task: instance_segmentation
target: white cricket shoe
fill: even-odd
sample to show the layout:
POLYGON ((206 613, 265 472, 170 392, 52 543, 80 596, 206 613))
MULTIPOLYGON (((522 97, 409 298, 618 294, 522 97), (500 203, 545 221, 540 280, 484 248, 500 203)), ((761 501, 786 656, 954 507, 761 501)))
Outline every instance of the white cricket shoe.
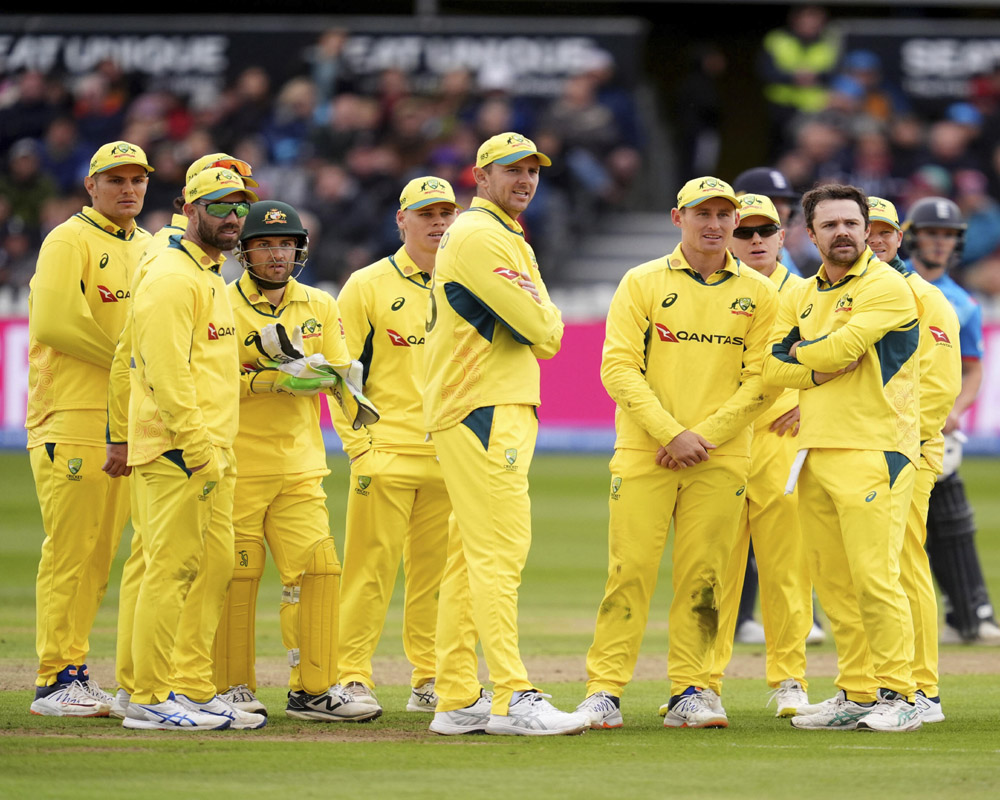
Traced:
MULTIPOLYGON (((726 713, 721 702, 721 697, 709 688, 700 691, 703 697, 713 711, 725 715, 726 713)), ((670 703, 668 702, 661 705, 658 712, 661 717, 666 716, 670 710, 670 703)))
POLYGON ((177 694, 175 699, 182 706, 193 712, 215 716, 230 720, 230 728, 234 730, 246 730, 259 729, 265 727, 267 723, 267 717, 263 714, 247 712, 233 705, 218 695, 205 702, 198 702, 192 700, 184 694, 177 694))
POLYGON ((995 645, 1000 643, 1000 627, 993 621, 988 619, 980 622, 977 643, 995 645))
POLYGON ((575 712, 588 715, 591 729, 609 729, 623 727, 623 718, 620 708, 620 702, 618 698, 605 691, 599 691, 589 696, 577 706, 575 712))
POLYGON ((847 699, 845 691, 841 690, 835 697, 817 704, 801 707, 797 716, 792 717, 791 722, 792 727, 805 730, 855 730, 861 720, 874 710, 875 705, 863 705, 847 699))
POLYGON ((417 712, 434 713, 438 702, 438 697, 434 690, 436 680, 432 679, 417 687, 411 688, 411 693, 406 706, 406 711, 411 712, 417 712))
POLYGON ((765 707, 769 706, 773 700, 776 704, 776 717, 783 718, 798 716, 800 707, 805 707, 809 705, 807 693, 799 681, 790 678, 782 681, 772 693, 765 707))
POLYGON ((267 711, 266 707, 254 694, 246 684, 242 684, 231 687, 218 696, 227 703, 245 712, 267 716, 267 711))
POLYGON ((381 711, 381 707, 373 690, 361 682, 350 682, 338 689, 352 702, 364 704, 378 707, 381 711))
POLYGON ((531 736, 554 735, 577 735, 590 728, 591 723, 589 714, 563 712, 551 705, 546 698, 552 697, 537 690, 521 691, 519 698, 511 702, 507 715, 491 714, 485 733, 493 735, 526 735, 531 736))
POLYGON ((748 619, 737 628, 734 639, 737 643, 758 645, 766 643, 764 627, 760 623, 753 619, 748 619))
POLYGON ((493 693, 481 689, 479 698, 473 703, 466 707, 447 712, 435 711, 434 717, 429 726, 431 732, 441 735, 461 735, 473 733, 485 733, 491 716, 491 709, 493 693))
POLYGON ((224 730, 230 728, 232 719, 214 714, 193 711, 178 702, 172 691, 167 700, 154 704, 141 704, 130 701, 122 727, 139 730, 174 730, 187 731, 224 730))
POLYGON ((677 696, 672 708, 668 702, 668 709, 664 717, 664 726, 674 728, 728 728, 728 718, 721 704, 721 699, 712 689, 699 689, 691 687, 694 691, 677 696))
POLYGON ((382 713, 382 708, 377 705, 356 701, 341 686, 333 686, 325 694, 311 695, 304 691, 293 691, 288 693, 288 700, 285 712, 290 718, 328 722, 366 722, 376 720, 382 713))
POLYGON ((85 664, 78 668, 83 676, 83 680, 80 681, 84 691, 94 699, 111 708, 115 699, 111 694, 105 691, 98 685, 97 681, 89 676, 89 671, 85 664))
POLYGON ((110 710, 110 705, 92 696, 78 679, 67 683, 58 683, 48 687, 36 687, 36 696, 30 706, 30 712, 35 715, 69 717, 108 717, 110 710))
POLYGON ((814 621, 810 630, 806 638, 806 644, 822 644, 826 639, 826 633, 820 625, 814 621))
POLYGON ((942 722, 946 719, 942 710, 940 696, 936 696, 932 698, 927 697, 923 690, 917 690, 915 698, 915 702, 917 707, 920 711, 922 723, 926 724, 942 722))
POLYGON ((879 689, 877 702, 871 712, 857 723, 857 730, 862 731, 893 732, 908 732, 920 729, 921 725, 921 711, 915 703, 908 702, 903 694, 885 689, 879 689))
POLYGON ((124 719, 126 715, 127 709, 130 702, 130 695, 125 689, 119 688, 115 696, 109 712, 110 716, 120 719, 124 719))

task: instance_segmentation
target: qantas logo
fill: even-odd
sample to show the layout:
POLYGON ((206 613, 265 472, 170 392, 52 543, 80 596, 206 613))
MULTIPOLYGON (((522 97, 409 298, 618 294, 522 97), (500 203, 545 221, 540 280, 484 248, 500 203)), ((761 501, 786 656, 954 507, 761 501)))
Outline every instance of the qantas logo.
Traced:
POLYGON ((950 339, 944 331, 934 326, 929 326, 929 330, 933 337, 936 343, 951 344, 950 339))
POLYGON ((232 327, 227 327, 225 326, 217 328, 211 321, 208 325, 208 340, 217 340, 224 336, 230 336, 235 334, 235 329, 232 327))
POLYGON ((107 287, 102 285, 96 285, 103 303, 115 303, 119 301, 130 297, 130 292, 126 290, 121 290, 113 291, 107 287))
POLYGON ((519 272, 506 267, 498 267, 493 270, 493 272, 511 281, 517 280, 520 276, 519 272))
POLYGON ((730 344, 743 347, 744 341, 742 337, 719 334, 679 331, 675 333, 662 324, 654 323, 657 333, 661 341, 675 343, 685 341, 702 342, 720 344, 730 344))
POLYGON ((660 339, 665 342, 678 342, 677 337, 665 326, 655 322, 655 327, 660 339))
POLYGON ((386 331, 393 345, 399 347, 410 347, 406 340, 402 335, 391 329, 387 329, 386 331))

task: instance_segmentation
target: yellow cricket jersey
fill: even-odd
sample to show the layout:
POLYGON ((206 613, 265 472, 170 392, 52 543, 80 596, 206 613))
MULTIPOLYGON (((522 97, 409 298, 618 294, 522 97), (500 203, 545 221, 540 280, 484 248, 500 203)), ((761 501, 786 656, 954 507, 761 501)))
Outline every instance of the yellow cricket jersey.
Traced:
POLYGON ((831 285, 823 265, 816 277, 782 295, 778 317, 764 363, 764 377, 769 383, 806 390, 800 392, 801 427, 798 439, 800 448, 868 449, 899 453, 916 466, 919 454, 918 387, 919 378, 917 304, 904 278, 881 262, 867 247, 842 280, 831 285), (813 379, 813 371, 832 373, 847 366, 863 355, 859 368, 817 386, 813 379), (793 358, 788 353, 793 343, 802 340, 793 358))
POLYGON ((211 446, 231 448, 237 433, 240 389, 239 360, 235 323, 220 268, 223 258, 216 262, 196 244, 177 235, 170 237, 169 246, 147 264, 147 275, 137 287, 132 306, 132 354, 135 376, 142 393, 135 414, 129 413, 128 463, 132 466, 147 464, 162 454, 176 450, 185 467, 198 466, 211 460, 211 446))
POLYGON ((341 414, 332 414, 334 425, 348 455, 353 458, 371 448, 403 454, 435 455, 434 445, 426 440, 423 412, 425 325, 430 288, 431 276, 418 268, 402 246, 395 254, 353 273, 338 294, 338 303, 345 327, 348 350, 352 359, 359 360, 364 368, 364 393, 382 415, 378 424, 355 431, 341 414))
POLYGON ((478 408, 507 404, 540 405, 538 358, 549 359, 559 351, 564 327, 558 309, 551 301, 542 280, 532 248, 524 239, 523 228, 497 205, 477 197, 444 234, 436 258, 426 325, 424 417, 426 429, 431 432, 453 427, 478 408), (517 284, 519 273, 527 274, 538 288, 541 304, 517 284))
POLYGON ((655 451, 689 428, 719 447, 712 453, 748 456, 752 431, 749 424, 772 404, 779 391, 764 386, 760 363, 777 308, 777 290, 769 280, 727 253, 725 266, 706 281, 689 265, 679 245, 671 254, 631 269, 622 279, 610 305, 601 367, 602 382, 616 404, 616 448, 655 451))
MULTIPOLYGON (((248 273, 244 272, 242 276, 228 285, 227 290, 235 320, 241 369, 239 413, 239 433, 234 446, 240 477, 283 474, 328 473, 326 455, 320 425, 321 395, 295 396, 285 393, 252 394, 250 390, 250 375, 257 367, 257 359, 262 355, 254 343, 254 336, 266 325, 280 322, 290 334, 294 326, 301 326, 304 355, 322 353, 331 364, 343 364, 349 361, 337 300, 324 291, 290 280, 277 307, 272 306, 248 273)), ((334 419, 343 416, 339 406, 331 401, 330 410, 334 419)))
MULTIPOLYGON (((777 419, 795 407, 798 403, 798 390, 786 388, 777 398, 772 406, 764 412, 755 420, 754 429, 758 431, 765 430, 777 419)), ((768 278, 775 286, 780 294, 804 283, 804 279, 788 271, 784 265, 779 262, 768 278)))
POLYGON ((942 429, 960 391, 962 383, 961 354, 959 343, 960 324, 956 312, 942 292, 907 266, 897 257, 889 265, 903 275, 917 300, 920 311, 919 327, 920 331, 919 355, 920 381, 919 386, 921 454, 929 467, 938 472, 943 468, 944 439, 942 429))
MULTIPOLYGON (((132 345, 132 301, 131 296, 126 302, 127 314, 115 349, 108 389, 108 406, 107 443, 122 443, 127 442, 129 406, 132 371, 131 367, 132 345)), ((188 217, 174 213, 170 223, 159 230, 148 242, 132 278, 130 294, 134 296, 136 289, 147 272, 146 264, 168 246, 170 236, 184 233, 188 217)), ((137 404, 142 393, 138 383, 137 404)))
POLYGON ((103 445, 105 441, 107 386, 115 345, 124 322, 134 269, 151 235, 136 225, 129 234, 92 208, 86 207, 50 232, 42 244, 35 273, 30 282, 29 307, 29 391, 26 424, 29 448, 47 442, 103 445))

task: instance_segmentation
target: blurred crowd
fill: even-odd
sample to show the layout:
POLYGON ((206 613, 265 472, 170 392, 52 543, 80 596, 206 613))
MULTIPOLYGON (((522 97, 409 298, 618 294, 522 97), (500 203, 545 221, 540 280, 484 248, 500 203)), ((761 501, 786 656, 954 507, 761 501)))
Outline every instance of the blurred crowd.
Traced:
POLYGON ((471 169, 479 144, 496 133, 513 130, 526 134, 554 161, 523 221, 543 265, 553 269, 572 241, 605 211, 626 206, 639 169, 642 134, 633 94, 614 84, 614 60, 602 50, 568 80, 557 98, 533 98, 517 94, 515 74, 497 63, 474 74, 460 69, 442 75, 434 93, 415 92, 407 73, 388 69, 373 83, 353 75, 342 54, 348 32, 330 29, 303 55, 301 73, 278 86, 262 68, 247 68, 211 102, 193 103, 170 92, 146 90, 109 61, 76 83, 31 72, 0 77, 0 285, 26 286, 33 272, 38 246, 48 231, 87 204, 82 183, 91 154, 104 143, 120 138, 143 146, 155 169, 139 224, 154 231, 167 221, 189 163, 206 152, 223 151, 252 163, 262 198, 281 199, 302 210, 311 237, 308 281, 342 283, 351 272, 398 248, 395 212, 401 187, 413 177, 431 173, 450 180, 464 206, 475 192, 471 169))
MULTIPOLYGON (((900 87, 886 79, 878 54, 864 50, 843 50, 841 40, 822 7, 800 6, 791 10, 787 25, 765 36, 757 67, 771 123, 771 162, 797 190, 804 191, 818 183, 833 182, 854 184, 869 194, 893 200, 902 214, 916 201, 927 196, 945 196, 957 202, 968 223, 961 263, 953 276, 968 288, 985 296, 1000 295, 1000 187, 1000 68, 972 79, 970 98, 945 106, 936 118, 917 115, 900 87)), ((804 235, 789 243, 790 249, 799 248, 800 264, 809 262, 809 243, 804 235)))

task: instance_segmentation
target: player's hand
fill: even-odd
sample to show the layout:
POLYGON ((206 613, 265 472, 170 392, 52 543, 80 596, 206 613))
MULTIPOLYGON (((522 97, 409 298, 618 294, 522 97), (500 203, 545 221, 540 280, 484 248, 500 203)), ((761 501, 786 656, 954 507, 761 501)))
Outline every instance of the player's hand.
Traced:
POLYGON ((531 278, 529 274, 525 273, 520 273, 520 277, 517 282, 519 286, 530 294, 531 294, 536 303, 541 304, 542 302, 538 288, 531 278))
POLYGON ((106 448, 106 460, 102 468, 103 471, 113 478, 128 476, 131 474, 132 468, 127 465, 128 448, 126 443, 116 443, 114 444, 108 444, 106 448))
POLYGON ((783 436, 786 432, 790 432, 791 436, 797 436, 800 425, 800 408, 796 406, 772 422, 769 428, 770 432, 774 432, 779 436, 783 436))
POLYGON ((960 429, 961 427, 961 417, 952 410, 948 415, 944 424, 942 431, 945 434, 950 434, 960 429))
POLYGON ((681 468, 679 464, 670 456, 665 447, 661 446, 658 449, 655 460, 658 465, 675 471, 681 468))
POLYGON ((692 431, 686 430, 679 434, 672 440, 664 446, 666 456, 674 462, 675 466, 667 466, 671 463, 666 457, 660 461, 661 465, 675 470, 695 465, 709 459, 709 451, 716 449, 716 445, 711 443, 699 434, 692 431))
POLYGON ((788 354, 790 358, 794 358, 797 351, 798 346, 802 343, 803 340, 798 340, 789 348, 789 352, 788 354))
POLYGON ((857 369, 864 357, 864 352, 859 358, 837 371, 830 373, 814 371, 813 376, 814 384, 821 385, 841 375, 849 373, 857 369))

